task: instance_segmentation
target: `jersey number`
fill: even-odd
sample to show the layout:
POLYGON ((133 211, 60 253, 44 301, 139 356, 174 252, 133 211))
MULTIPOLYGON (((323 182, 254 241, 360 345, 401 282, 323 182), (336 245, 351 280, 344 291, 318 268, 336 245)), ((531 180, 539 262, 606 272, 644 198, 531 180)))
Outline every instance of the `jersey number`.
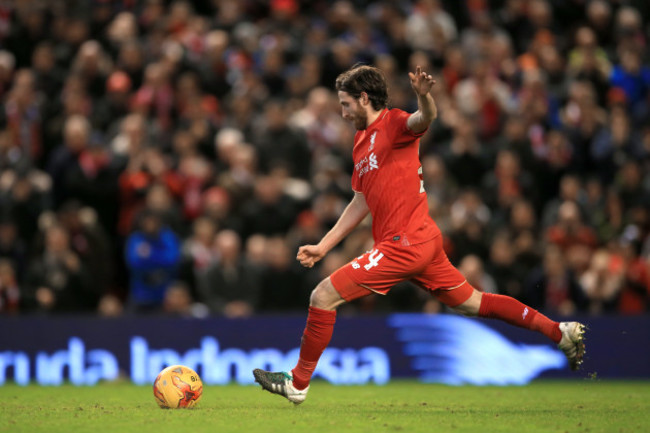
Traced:
POLYGON ((375 249, 375 250, 372 251, 368 257, 368 264, 364 265, 365 270, 369 270, 373 267, 377 266, 380 259, 384 257, 383 253, 382 253, 375 249))
POLYGON ((420 166, 418 170, 418 174, 420 179, 420 189, 419 193, 424 193, 425 191, 424 187, 423 174, 423 170, 421 166, 420 166))

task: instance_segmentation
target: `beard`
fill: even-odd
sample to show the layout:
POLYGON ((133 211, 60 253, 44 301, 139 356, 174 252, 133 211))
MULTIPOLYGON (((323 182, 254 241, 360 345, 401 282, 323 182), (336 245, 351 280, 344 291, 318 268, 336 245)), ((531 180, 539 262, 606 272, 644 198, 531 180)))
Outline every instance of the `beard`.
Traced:
POLYGON ((362 109, 360 108, 359 110, 354 113, 354 117, 351 120, 356 130, 365 130, 367 126, 367 116, 366 112, 362 109))

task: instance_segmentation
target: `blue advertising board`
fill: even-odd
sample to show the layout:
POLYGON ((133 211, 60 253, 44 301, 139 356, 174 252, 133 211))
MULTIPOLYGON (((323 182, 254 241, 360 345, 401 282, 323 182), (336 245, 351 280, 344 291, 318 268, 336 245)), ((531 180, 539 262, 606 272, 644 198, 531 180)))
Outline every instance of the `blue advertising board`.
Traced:
MULTIPOLYGON (((502 385, 527 383, 536 377, 571 378, 593 376, 605 378, 635 378, 650 379, 650 316, 583 318, 589 327, 587 353, 583 370, 578 373, 570 372, 563 354, 543 336, 496 321, 466 318, 452 315, 396 314, 387 316, 338 317, 331 343, 319 362, 315 375, 332 383, 345 385, 369 383, 383 384, 394 378, 417 378, 423 381, 450 384, 502 385)), ((198 319, 135 317, 108 319, 85 317, 0 317, 0 385, 10 381, 22 384, 58 385, 66 381, 79 385, 93 385, 100 381, 125 377, 137 384, 150 384, 163 366, 181 363, 197 370, 206 384, 253 383, 251 369, 288 370, 296 363, 305 316, 260 316, 255 318, 231 320, 222 318, 198 319)))

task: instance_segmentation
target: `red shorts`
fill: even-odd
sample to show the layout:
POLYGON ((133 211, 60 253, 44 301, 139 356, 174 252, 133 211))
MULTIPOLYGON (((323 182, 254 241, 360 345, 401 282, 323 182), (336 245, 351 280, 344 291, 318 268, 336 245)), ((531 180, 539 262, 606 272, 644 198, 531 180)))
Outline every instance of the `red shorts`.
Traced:
POLYGON ((438 236, 430 241, 415 245, 403 246, 396 242, 383 242, 376 245, 374 249, 358 257, 331 274, 330 279, 334 287, 344 300, 349 301, 374 293, 385 295, 397 283, 408 280, 430 292, 446 305, 453 307, 461 304, 471 297, 473 289, 462 274, 449 262, 442 245, 442 236, 438 236))

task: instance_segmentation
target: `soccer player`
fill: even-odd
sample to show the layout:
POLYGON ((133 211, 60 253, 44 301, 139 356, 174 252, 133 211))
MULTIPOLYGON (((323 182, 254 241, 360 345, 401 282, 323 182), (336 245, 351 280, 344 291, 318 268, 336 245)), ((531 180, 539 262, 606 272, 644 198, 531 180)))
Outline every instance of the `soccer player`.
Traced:
POLYGON ((418 102, 418 110, 411 114, 401 110, 387 108, 388 93, 385 78, 377 68, 361 64, 343 73, 335 81, 344 120, 350 121, 356 129, 353 152, 354 170, 351 183, 355 194, 333 228, 316 244, 299 247, 297 258, 303 266, 311 268, 345 237, 370 213, 372 217, 374 248, 340 268, 318 284, 311 294, 308 317, 301 344, 298 363, 291 372, 269 372, 259 369, 253 371, 256 381, 265 389, 299 405, 306 399, 311 377, 321 355, 331 339, 338 305, 375 293, 384 295, 398 282, 409 280, 436 296, 442 303, 465 315, 500 319, 514 325, 542 333, 556 343, 565 354, 572 369, 577 369, 582 362, 584 351, 584 326, 577 322, 555 322, 511 297, 481 292, 473 288, 449 261, 444 251, 441 233, 429 214, 419 158, 419 140, 437 115, 435 102, 430 92, 436 81, 418 66, 415 73, 409 73, 410 82, 418 102))

